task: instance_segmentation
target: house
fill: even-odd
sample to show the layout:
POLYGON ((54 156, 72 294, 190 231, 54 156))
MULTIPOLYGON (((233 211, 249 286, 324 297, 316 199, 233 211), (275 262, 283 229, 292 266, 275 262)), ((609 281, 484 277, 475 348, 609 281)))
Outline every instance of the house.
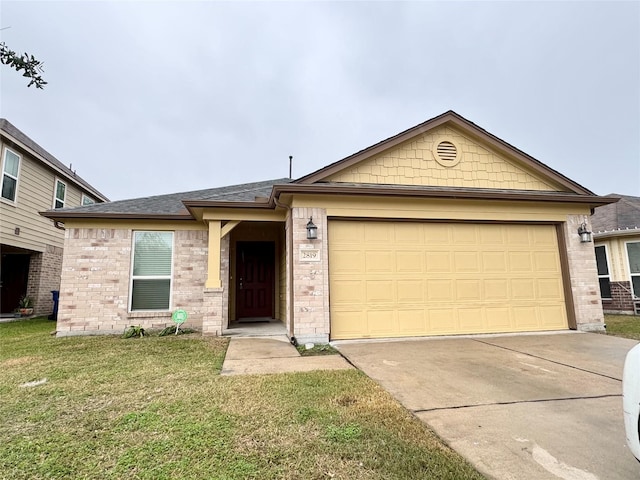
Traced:
POLYGON ((0 119, 0 170, 2 176, 0 180, 0 314, 11 314, 18 305, 20 297, 27 295, 33 299, 35 314, 50 314, 53 306, 51 290, 59 290, 64 236, 63 226, 43 217, 37 212, 51 208, 74 207, 107 201, 107 198, 5 119, 0 119))
POLYGON ((617 203, 597 207, 591 218, 601 296, 605 313, 640 314, 640 197, 611 194, 610 197, 620 198, 617 203))
POLYGON ((126 326, 162 327, 170 323, 173 310, 185 309, 190 325, 201 329, 204 335, 220 335, 234 320, 276 318, 285 324, 288 335, 303 343, 342 339, 560 330, 600 331, 604 328, 593 243, 582 243, 577 229, 588 223, 591 209, 618 200, 597 195, 450 110, 427 121, 296 180, 283 179, 43 212, 44 216, 66 224, 58 335, 121 333, 126 326))

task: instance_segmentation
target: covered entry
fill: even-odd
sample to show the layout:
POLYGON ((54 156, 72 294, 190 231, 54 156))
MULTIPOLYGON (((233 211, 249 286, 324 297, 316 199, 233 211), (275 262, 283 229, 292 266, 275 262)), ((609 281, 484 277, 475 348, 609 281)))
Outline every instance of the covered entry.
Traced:
POLYGON ((556 227, 551 225, 476 223, 435 223, 331 220, 329 224, 329 250, 331 339, 339 339, 557 330, 568 328, 556 227))

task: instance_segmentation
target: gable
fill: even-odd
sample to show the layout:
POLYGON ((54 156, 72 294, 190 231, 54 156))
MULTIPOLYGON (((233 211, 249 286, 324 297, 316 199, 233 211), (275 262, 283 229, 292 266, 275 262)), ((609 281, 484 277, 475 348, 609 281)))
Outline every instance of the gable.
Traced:
POLYGON ((333 182, 425 186, 544 191, 567 191, 567 189, 539 171, 535 171, 516 158, 497 151, 481 141, 475 140, 450 125, 442 125, 412 137, 401 143, 358 162, 330 175, 322 180, 333 182))

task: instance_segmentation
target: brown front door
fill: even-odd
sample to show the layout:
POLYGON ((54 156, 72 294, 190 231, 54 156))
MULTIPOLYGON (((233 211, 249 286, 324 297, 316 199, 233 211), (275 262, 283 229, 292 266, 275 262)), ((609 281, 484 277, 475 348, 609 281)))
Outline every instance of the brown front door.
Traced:
POLYGON ((237 248, 236 267, 237 319, 266 317, 273 318, 274 314, 274 254, 275 246, 273 242, 237 242, 237 248))

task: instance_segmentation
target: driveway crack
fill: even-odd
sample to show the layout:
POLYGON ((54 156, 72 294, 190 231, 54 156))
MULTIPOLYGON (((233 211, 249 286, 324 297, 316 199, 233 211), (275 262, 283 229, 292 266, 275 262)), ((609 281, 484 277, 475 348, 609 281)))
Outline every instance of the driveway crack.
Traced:
POLYGON ((475 404, 441 407, 437 407, 425 409, 421 409, 411 410, 415 414, 422 413, 445 410, 465 409, 466 408, 484 407, 498 405, 512 405, 516 404, 539 403, 562 401, 567 401, 582 400, 623 397, 621 394, 603 394, 605 395, 584 396, 556 398, 529 400, 519 400, 513 401, 495 402, 475 404))
POLYGON ((471 339, 474 341, 498 348, 517 353, 525 355, 552 363, 584 372, 592 374, 617 381, 622 382, 622 379, 579 367, 561 362, 553 360, 526 352, 511 348, 491 343, 490 342, 477 339, 471 339))

